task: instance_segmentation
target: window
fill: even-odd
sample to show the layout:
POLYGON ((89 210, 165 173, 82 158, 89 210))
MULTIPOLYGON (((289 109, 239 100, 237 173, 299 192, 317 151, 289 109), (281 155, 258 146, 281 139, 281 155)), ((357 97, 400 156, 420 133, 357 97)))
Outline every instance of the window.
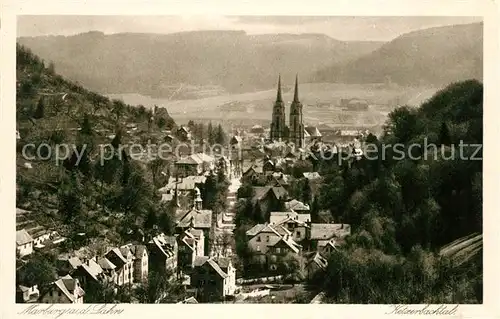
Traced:
POLYGON ((270 240, 270 236, 267 236, 266 239, 267 242, 271 241, 270 240))
POLYGON ((280 247, 276 247, 275 249, 276 253, 280 253, 280 249, 281 251, 280 247))
POLYGON ((260 251, 260 246, 259 244, 256 248, 257 251, 260 251))
POLYGON ((261 238, 262 237, 258 236, 256 241, 259 242, 261 242, 261 238))
POLYGON ((297 231, 296 235, 299 239, 301 236, 301 232, 299 231, 297 231))

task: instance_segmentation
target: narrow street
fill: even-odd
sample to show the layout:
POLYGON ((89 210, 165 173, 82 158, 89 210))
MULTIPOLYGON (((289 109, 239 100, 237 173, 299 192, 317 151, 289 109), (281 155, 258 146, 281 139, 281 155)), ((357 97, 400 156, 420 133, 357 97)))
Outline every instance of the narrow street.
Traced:
POLYGON ((228 257, 232 256, 233 252, 232 253, 231 243, 233 239, 233 231, 235 227, 234 221, 235 215, 234 209, 237 199, 237 192, 241 184, 239 178, 233 178, 228 188, 228 194, 227 198, 228 206, 227 210, 217 216, 217 223, 215 231, 216 242, 211 249, 210 256, 223 256, 228 257))

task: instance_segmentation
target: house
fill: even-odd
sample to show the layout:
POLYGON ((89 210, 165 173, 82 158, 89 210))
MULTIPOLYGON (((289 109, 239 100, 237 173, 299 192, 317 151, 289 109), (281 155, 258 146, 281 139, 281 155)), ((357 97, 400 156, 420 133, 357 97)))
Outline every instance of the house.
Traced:
POLYGON ((28 233, 25 229, 20 230, 16 231, 16 250, 19 254, 20 257, 23 257, 29 255, 33 252, 33 239, 28 233))
POLYGON ((82 262, 78 257, 74 256, 70 257, 60 256, 56 261, 56 265, 57 271, 60 275, 71 274, 79 268, 82 264, 82 262))
POLYGON ((292 211, 296 212, 300 214, 308 214, 310 210, 310 208, 308 204, 305 204, 295 199, 292 200, 287 202, 285 202, 285 207, 287 211, 292 211))
POLYGON ((272 174, 272 181, 273 181, 275 186, 280 186, 288 190, 290 186, 291 176, 286 174, 284 174, 281 172, 276 172, 272 174))
POLYGON ((112 264, 116 266, 115 270, 116 276, 115 285, 122 286, 126 284, 133 284, 133 256, 128 249, 114 248, 108 252, 105 256, 112 264), (125 257, 122 252, 122 250, 125 254, 125 257))
POLYGON ((116 270, 117 266, 113 264, 110 260, 104 257, 99 257, 97 260, 98 265, 100 266, 103 271, 104 277, 107 282, 116 284, 118 280, 116 270))
POLYGON ((189 156, 198 163, 199 163, 199 169, 202 172, 215 170, 215 163, 216 162, 215 158, 204 153, 196 153, 189 156))
MULTIPOLYGON (((312 244, 312 248, 315 248, 319 250, 324 250, 326 246, 336 248, 340 244, 342 244, 343 239, 347 236, 351 234, 351 229, 350 225, 346 224, 323 224, 313 223, 311 226, 310 239, 312 244), (335 241, 331 242, 332 238, 335 241)), ((325 249, 330 250, 330 247, 325 249)))
POLYGON ((177 302, 177 304, 198 304, 198 302, 195 297, 191 297, 187 298, 181 301, 177 302))
POLYGON ((261 175, 261 172, 258 172, 256 168, 254 166, 250 166, 242 175, 242 183, 246 183, 251 184, 255 183, 261 175))
POLYGON ((295 241, 299 242, 304 240, 309 237, 310 227, 309 225, 310 221, 310 214, 299 214, 295 212, 271 212, 270 217, 270 224, 276 226, 281 226, 287 230, 291 234, 289 234, 295 241))
POLYGON ((229 258, 211 258, 204 256, 195 258, 193 272, 191 275, 191 287, 197 289, 198 298, 204 301, 218 300, 223 299, 227 296, 231 296, 234 295, 236 288, 236 271, 229 258))
POLYGON ((268 160, 264 162, 262 169, 264 173, 270 172, 274 172, 275 170, 275 166, 272 160, 268 160))
POLYGON ((317 142, 320 142, 322 139, 322 135, 316 126, 306 126, 304 129, 304 135, 306 144, 317 142))
POLYGON ((174 273, 177 269, 178 261, 178 247, 177 238, 173 236, 167 236, 163 233, 154 237, 148 244, 149 257, 148 261, 149 267, 159 269, 165 270, 170 273, 174 273))
POLYGON ((16 290, 16 303, 36 303, 38 300, 40 296, 40 292, 37 285, 34 285, 30 287, 21 285, 18 285, 17 289, 16 290))
POLYGON ((355 111, 363 111, 368 109, 368 101, 361 99, 354 98, 350 99, 341 99, 340 104, 340 105, 344 110, 355 111))
POLYGON ((290 253, 300 254, 302 249, 302 246, 295 242, 291 235, 285 234, 287 235, 282 236, 279 241, 277 241, 274 245, 270 245, 269 248, 269 253, 276 256, 284 256, 290 253))
POLYGON ((190 141, 191 139, 191 133, 189 128, 185 126, 180 126, 177 131, 177 135, 179 139, 180 140, 184 142, 190 141))
POLYGON ((192 175, 198 175, 202 173, 202 165, 201 167, 202 162, 198 161, 193 158, 189 156, 187 157, 181 158, 181 159, 175 162, 174 167, 175 165, 176 175, 179 177, 184 177, 192 175))
POLYGON ((174 140, 175 139, 173 135, 169 134, 168 134, 164 137, 164 141, 168 143, 172 143, 174 140))
POLYGON ((303 174, 304 178, 308 179, 310 181, 315 180, 321 178, 321 175, 317 172, 304 172, 303 174))
MULTIPOLYGON (((282 236, 272 225, 267 223, 263 224, 258 224, 253 227, 246 232, 248 248, 252 251, 258 254, 265 255, 268 251, 270 246, 272 246, 280 240, 282 236)), ((261 257, 257 257, 262 261, 266 259, 261 257)))
POLYGON ((149 258, 147 249, 145 245, 135 245, 129 244, 130 249, 133 254, 135 258, 133 267, 134 271, 133 276, 135 282, 147 282, 148 278, 149 266, 149 258))
POLYGON ((85 287, 90 281, 98 282, 102 282, 105 280, 105 276, 104 271, 98 263, 98 257, 96 256, 81 263, 77 268, 72 274, 73 277, 79 280, 79 282, 85 287))
POLYGON ((282 204, 288 197, 288 193, 284 187, 278 186, 256 186, 252 187, 253 191, 253 196, 251 200, 254 209, 258 206, 258 208, 264 216, 268 216, 270 211, 278 211, 282 209, 282 204))
POLYGON ((319 271, 326 271, 327 267, 328 267, 328 263, 327 259, 322 256, 319 252, 315 252, 311 254, 311 255, 307 260, 305 267, 305 270, 307 278, 310 279, 319 271))
POLYGON ((72 278, 69 274, 63 277, 52 283, 48 290, 42 297, 40 303, 48 303, 52 304, 57 303, 64 303, 83 304, 83 298, 85 293, 80 284, 79 280, 72 278))
POLYGON ((206 171, 210 171, 215 169, 215 159, 211 156, 207 155, 203 153, 196 153, 183 158, 178 161, 174 163, 178 178, 179 177, 184 177, 192 175, 199 175, 206 171))
POLYGON ((190 228, 184 231, 179 237, 179 244, 178 261, 180 269, 190 271, 194 266, 194 262, 196 257, 200 257, 204 256, 205 252, 205 237, 203 231, 201 230, 190 227, 190 228))
POLYGON ((254 134, 264 134, 265 132, 264 128, 262 126, 258 125, 254 125, 250 130, 251 133, 254 134))
POLYGON ((242 138, 240 136, 236 135, 230 139, 230 145, 232 149, 241 147, 242 142, 242 138))
POLYGON ((195 199, 195 205, 189 210, 187 212, 183 211, 179 212, 176 224, 176 233, 182 234, 186 229, 191 228, 197 229, 203 231, 205 240, 205 254, 208 254, 208 242, 207 242, 209 233, 212 226, 212 216, 213 214, 211 210, 200 209, 201 203, 199 200, 195 199))

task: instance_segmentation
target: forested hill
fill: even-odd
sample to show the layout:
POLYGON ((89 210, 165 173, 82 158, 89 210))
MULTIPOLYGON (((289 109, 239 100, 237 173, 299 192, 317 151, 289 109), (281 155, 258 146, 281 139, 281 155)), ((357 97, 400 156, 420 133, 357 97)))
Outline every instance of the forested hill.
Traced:
MULTIPOLYGON (((142 107, 134 107, 117 100, 112 101, 56 74, 53 65, 47 64, 27 48, 17 45, 17 84, 16 123, 19 134, 17 141, 17 206, 32 211, 32 216, 39 224, 57 231, 70 239, 68 243, 72 245, 72 236, 80 232, 87 232, 86 239, 102 236, 116 243, 134 227, 140 227, 147 214, 158 210, 150 169, 142 162, 128 160, 126 152, 122 154, 112 150, 114 157, 101 165, 99 144, 103 143, 116 145, 128 143, 134 139, 141 141, 149 139, 153 135, 162 131, 175 128, 175 123, 165 110, 152 118, 152 112, 142 107), (56 154, 57 145, 66 145, 70 151, 67 160, 57 161, 56 154), (35 156, 28 158, 22 154, 24 146, 33 143, 36 149, 45 142, 51 147, 40 148, 38 155, 34 148, 26 155, 35 156), (136 127, 133 134, 129 134, 131 125, 136 127), (122 219, 115 216, 118 212, 125 215, 122 219), (76 154, 81 154, 80 161, 76 162, 76 154)), ((65 155, 65 150, 61 148, 61 155, 65 155)), ((159 162, 157 169, 162 169, 159 162)))
POLYGON ((321 174, 326 178, 319 197, 319 207, 330 211, 334 219, 352 225, 353 232, 340 252, 331 256, 326 274, 319 275, 317 282, 335 302, 358 303, 476 303, 482 301, 482 253, 481 249, 466 251, 460 258, 470 261, 456 267, 437 254, 442 247, 461 238, 482 232, 482 195, 483 85, 475 79, 451 84, 418 108, 400 107, 390 113, 382 137, 368 136, 366 143, 376 147, 365 148, 378 151, 348 165, 344 163, 341 167, 319 162, 321 174))
POLYGON ((17 42, 28 47, 45 59, 55 62, 61 74, 78 81, 101 93, 135 93, 159 97, 169 97, 175 92, 175 99, 191 98, 191 91, 216 92, 246 92, 271 88, 275 86, 278 74, 281 73, 283 79, 293 79, 297 72, 304 76, 317 69, 359 57, 378 48, 384 42, 340 41, 321 34, 274 34, 250 35, 242 31, 219 30, 221 31, 196 31, 167 34, 148 34, 132 33, 106 34, 99 32, 90 32, 69 36, 20 37, 17 42))
POLYGON ((363 83, 378 83, 389 81, 403 85, 416 85, 423 84, 446 85, 450 82, 471 79, 482 80, 483 56, 483 23, 439 27, 416 31, 405 34, 385 44, 376 50, 346 63, 338 63, 317 72, 314 78, 316 82, 363 83))

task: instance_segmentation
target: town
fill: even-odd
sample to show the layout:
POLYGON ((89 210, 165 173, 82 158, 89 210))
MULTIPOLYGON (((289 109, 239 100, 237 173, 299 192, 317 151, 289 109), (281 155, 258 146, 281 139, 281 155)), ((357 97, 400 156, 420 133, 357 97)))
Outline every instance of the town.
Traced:
MULTIPOLYGON (((61 254, 56 259, 58 278, 41 294, 36 285, 18 285, 21 302, 62 303, 84 303, 86 288, 105 283, 117 287, 135 288, 148 282, 148 273, 151 269, 174 281, 178 281, 188 297, 177 302, 218 301, 236 300, 247 297, 240 284, 247 282, 301 282, 303 274, 312 277, 314 273, 326 268, 327 261, 324 255, 341 248, 344 237, 350 234, 350 225, 327 220, 320 222, 311 218, 311 211, 314 200, 312 189, 319 189, 322 177, 307 164, 310 149, 322 147, 321 134, 316 127, 304 126, 297 78, 290 113, 290 131, 285 124, 285 111, 279 78, 271 129, 265 130, 257 126, 248 131, 234 130, 237 134, 229 138, 226 156, 213 156, 202 153, 189 154, 173 162, 173 176, 169 177, 166 185, 158 189, 162 201, 169 207, 175 207, 175 234, 166 234, 159 231, 153 235, 145 236, 141 240, 114 247, 105 247, 101 254, 91 254, 87 246, 61 254), (226 209, 215 213, 205 207, 200 189, 206 189, 207 179, 213 178, 229 185, 223 192, 226 196, 226 209), (242 241, 245 246, 238 257, 234 233, 242 230, 237 228, 236 218, 243 214, 242 205, 260 220, 246 231, 242 241), (247 279, 237 275, 235 259, 246 260, 245 271, 260 276, 247 279), (291 183, 301 183, 310 189, 302 192, 300 200, 290 193, 291 183)), ((16 212, 16 241, 19 258, 28 258, 33 252, 50 250, 67 240, 56 232, 31 221, 29 211, 19 208, 16 212)), ((189 126, 180 126, 173 135, 169 130, 164 133, 164 139, 169 142, 179 141, 190 142, 194 139, 189 126)), ((353 146, 360 141, 353 137, 352 150, 361 151, 353 146)), ((366 132, 358 132, 359 139, 366 132)), ((131 130, 136 129, 136 125, 130 125, 131 130)), ((315 212, 316 217, 323 212, 315 212)))
MULTIPOLYGON (((393 41, 367 44, 363 50, 351 41, 341 42, 342 50, 325 34, 254 36, 238 31, 191 32, 160 35, 86 33, 73 36, 19 38, 16 51, 16 206, 11 208, 16 220, 16 303, 38 304, 191 304, 202 303, 353 304, 434 304, 483 303, 482 256, 482 150, 469 150, 479 160, 452 157, 458 144, 483 145, 483 85, 475 67, 483 64, 464 56, 466 67, 439 66, 415 49, 418 43, 440 43, 469 34, 482 34, 482 22, 417 30, 412 36, 396 36, 397 53, 410 52, 419 63, 415 71, 401 70, 397 58, 371 64, 386 68, 382 70, 368 68, 365 62, 393 52, 393 41), (78 42, 90 46, 117 48, 117 55, 148 49, 117 68, 91 73, 105 56, 77 58, 63 56, 78 42), (113 97, 109 88, 121 93, 159 94, 168 100, 141 99, 136 103, 113 97), (328 45, 325 57, 304 59, 308 64, 301 67, 296 62, 311 50, 323 54, 316 46, 296 52, 304 43, 328 45), (338 52, 348 61, 338 74, 325 62, 323 67, 315 62, 338 52), (247 66, 253 55, 244 55, 245 49, 262 55, 254 69, 247 66), (429 98, 408 104, 421 92, 431 91, 429 98), (75 77, 71 65, 89 66, 75 77), (216 52, 216 60, 205 55, 206 44, 216 52), (317 66, 319 81, 305 71, 317 66), (241 55, 241 61, 226 52, 227 47, 241 55), (62 147, 70 151, 62 159, 56 150, 62 147), (170 68, 170 61, 183 64, 170 68), (46 52, 61 52, 56 58, 46 52)), ((483 46, 474 42, 455 41, 466 47, 456 51, 470 53, 483 46)), ((448 51, 433 50, 447 62, 448 51)))

